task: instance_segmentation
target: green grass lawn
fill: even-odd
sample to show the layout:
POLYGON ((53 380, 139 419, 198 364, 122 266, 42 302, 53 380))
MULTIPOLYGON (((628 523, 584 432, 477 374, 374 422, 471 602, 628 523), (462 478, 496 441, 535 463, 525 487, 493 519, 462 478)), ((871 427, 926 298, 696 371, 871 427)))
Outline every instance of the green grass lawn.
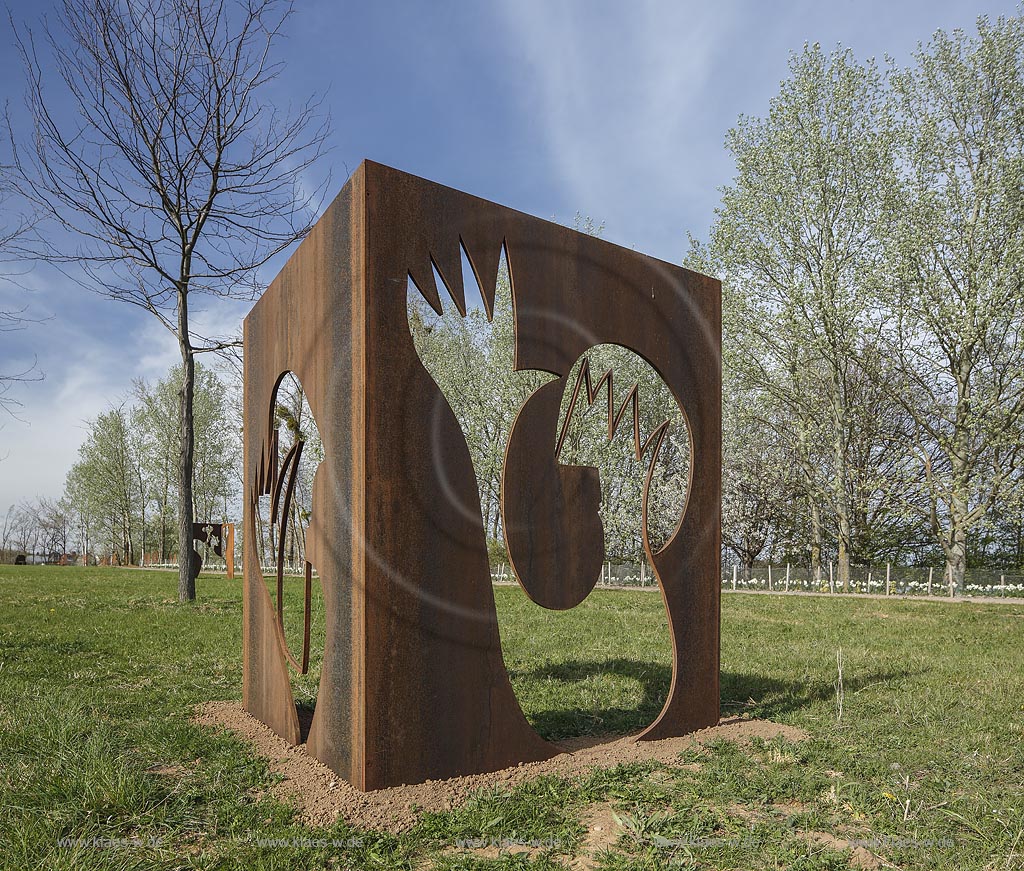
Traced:
MULTIPOLYGON (((325 831, 304 827, 294 809, 269 795, 274 774, 237 739, 189 722, 195 703, 241 696, 240 584, 203 576, 197 605, 177 605, 174 574, 116 569, 0 567, 0 862, 9 869, 59 868, 567 868, 580 859, 587 813, 609 803, 624 828, 619 839, 587 868, 843 869, 851 867, 849 850, 811 838, 810 832, 869 842, 871 851, 899 869, 1024 869, 1024 606, 726 594, 723 604, 722 713, 745 714, 800 726, 812 735, 809 741, 707 745, 687 752, 676 765, 638 764, 571 779, 545 777, 511 790, 482 792, 455 811, 425 815, 414 829, 399 836, 350 829, 341 821, 325 831), (531 855, 485 858, 457 845, 467 840, 480 844, 540 840, 547 848, 531 855), (843 716, 837 717, 837 654, 843 659, 843 716), (334 846, 315 846, 314 839, 335 839, 334 846)), ((598 592, 570 613, 539 612, 516 587, 496 590, 505 655, 514 686, 529 720, 547 737, 635 730, 656 716, 670 680, 667 628, 659 596, 646 592, 598 592)), ((300 696, 312 694, 316 675, 296 687, 300 696)))

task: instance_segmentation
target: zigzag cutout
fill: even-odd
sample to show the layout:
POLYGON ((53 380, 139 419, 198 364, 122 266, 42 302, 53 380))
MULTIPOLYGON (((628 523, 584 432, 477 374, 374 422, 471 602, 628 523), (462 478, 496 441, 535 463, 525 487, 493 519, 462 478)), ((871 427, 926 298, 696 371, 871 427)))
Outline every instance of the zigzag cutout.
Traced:
POLYGON ((653 443, 654 449, 649 465, 648 478, 655 465, 671 421, 666 418, 642 443, 640 437, 638 391, 638 382, 634 382, 616 413, 614 406, 613 371, 610 367, 595 384, 592 383, 589 357, 584 357, 573 391, 555 450, 555 457, 559 456, 568 432, 569 425, 579 396, 581 387, 585 385, 588 407, 592 407, 603 384, 607 384, 608 441, 612 440, 624 416, 627 404, 632 403, 633 439, 636 458, 639 462, 653 443))
POLYGON ((455 250, 442 253, 423 248, 413 259, 414 263, 408 270, 409 277, 428 305, 439 315, 443 315, 443 306, 434 273, 438 275, 461 316, 466 317, 467 309, 462 271, 462 253, 469 263, 474 275, 488 321, 493 318, 496 289, 501 253, 505 252, 507 268, 511 276, 511 266, 508 262, 508 252, 503 237, 498 241, 477 239, 470 245, 460 233, 455 250))

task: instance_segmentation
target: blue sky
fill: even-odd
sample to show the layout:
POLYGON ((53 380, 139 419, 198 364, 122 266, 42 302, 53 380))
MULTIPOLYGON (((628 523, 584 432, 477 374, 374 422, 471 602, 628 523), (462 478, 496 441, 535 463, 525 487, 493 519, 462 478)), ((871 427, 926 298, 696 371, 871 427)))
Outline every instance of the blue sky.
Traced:
MULTIPOLYGON (((687 233, 705 237, 718 199, 718 189, 732 177, 732 163, 721 143, 740 114, 762 115, 787 70, 788 55, 806 42, 850 46, 859 58, 892 56, 900 63, 937 29, 972 28, 977 15, 1015 14, 1016 2, 868 2, 583 2, 518 0, 413 3, 300 0, 278 52, 287 65, 271 98, 282 103, 321 91, 333 118, 332 189, 337 189, 365 156, 540 216, 570 223, 576 211, 605 223, 605 238, 677 263, 685 254, 687 233)), ((46 380, 16 388, 23 420, 0 419, 0 508, 39 495, 57 497, 83 436, 82 423, 121 399, 135 377, 158 378, 177 360, 174 340, 143 312, 88 293, 42 266, 18 280, 35 291, 23 299, 47 322, 14 334, 0 334, 0 372, 12 371, 36 357, 46 380)), ((17 115, 24 87, 7 25, 0 29, 0 94, 17 115)), ((234 331, 248 306, 227 302, 200 313, 200 327, 219 334, 234 331)), ((9 4, 14 20, 34 22, 54 6, 45 0, 15 0, 9 4)), ((22 293, 0 279, 0 308, 10 307, 22 293)), ((269 281, 282 263, 265 270, 269 281)))

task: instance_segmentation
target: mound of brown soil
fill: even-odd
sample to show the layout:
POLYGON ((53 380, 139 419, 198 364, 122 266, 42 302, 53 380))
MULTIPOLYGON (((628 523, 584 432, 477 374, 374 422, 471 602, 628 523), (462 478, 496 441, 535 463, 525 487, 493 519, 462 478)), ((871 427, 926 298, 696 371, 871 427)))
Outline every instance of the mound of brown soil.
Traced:
POLYGON ((316 759, 306 754, 303 746, 291 746, 243 709, 240 702, 211 702, 197 708, 194 720, 202 725, 223 727, 252 744, 255 751, 269 760, 272 769, 283 778, 274 788, 279 797, 293 801, 301 810, 305 821, 312 826, 326 826, 341 817, 353 826, 395 832, 412 827, 422 810, 444 810, 460 805, 474 790, 498 785, 508 787, 541 775, 575 776, 595 769, 652 759, 670 764, 681 751, 695 743, 721 739, 744 742, 756 738, 769 739, 778 736, 797 741, 808 736, 798 728, 766 721, 732 718, 721 721, 718 725, 683 737, 637 743, 635 736, 587 737, 559 743, 564 752, 547 761, 525 764, 496 772, 384 789, 366 793, 355 790, 316 759))

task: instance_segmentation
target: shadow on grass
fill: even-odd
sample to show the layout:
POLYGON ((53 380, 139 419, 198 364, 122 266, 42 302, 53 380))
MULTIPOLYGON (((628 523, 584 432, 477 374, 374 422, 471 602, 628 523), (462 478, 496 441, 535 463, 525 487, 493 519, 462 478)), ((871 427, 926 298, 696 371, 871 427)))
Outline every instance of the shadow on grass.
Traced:
MULTIPOLYGON (((628 659, 617 658, 603 661, 565 661, 522 672, 518 676, 521 682, 552 681, 565 685, 563 690, 553 686, 546 694, 570 700, 578 697, 580 691, 573 686, 596 677, 611 675, 615 678, 639 682, 642 693, 640 701, 634 705, 584 708, 572 704, 527 712, 528 719, 541 736, 551 740, 602 734, 625 734, 641 730, 652 722, 660 713, 670 686, 671 668, 664 665, 628 659)), ((835 699, 835 685, 829 680, 795 681, 754 674, 723 671, 721 675, 721 708, 723 717, 742 713, 761 719, 784 719, 789 715, 835 699)), ((873 684, 880 684, 911 676, 912 672, 905 670, 876 671, 845 677, 844 692, 851 693, 873 684)))
MULTIPOLYGON (((545 683, 544 697, 563 701, 559 705, 538 709, 528 703, 524 705, 528 720, 543 738, 555 741, 586 736, 626 734, 642 730, 657 718, 667 696, 671 680, 671 668, 666 665, 625 658, 614 658, 603 661, 570 660, 512 673, 513 683, 531 690, 545 683), (609 676, 613 682, 634 681, 640 686, 640 700, 632 704, 585 707, 573 703, 579 698, 581 683, 609 676)), ((767 720, 784 719, 797 712, 835 700, 835 684, 830 680, 797 681, 743 672, 722 671, 721 676, 721 711, 723 718, 740 714, 767 720)), ((874 671, 845 677, 844 692, 853 693, 867 686, 907 678, 915 673, 908 670, 874 671)), ((316 698, 299 701, 296 705, 302 741, 306 740, 315 709, 316 698)))

